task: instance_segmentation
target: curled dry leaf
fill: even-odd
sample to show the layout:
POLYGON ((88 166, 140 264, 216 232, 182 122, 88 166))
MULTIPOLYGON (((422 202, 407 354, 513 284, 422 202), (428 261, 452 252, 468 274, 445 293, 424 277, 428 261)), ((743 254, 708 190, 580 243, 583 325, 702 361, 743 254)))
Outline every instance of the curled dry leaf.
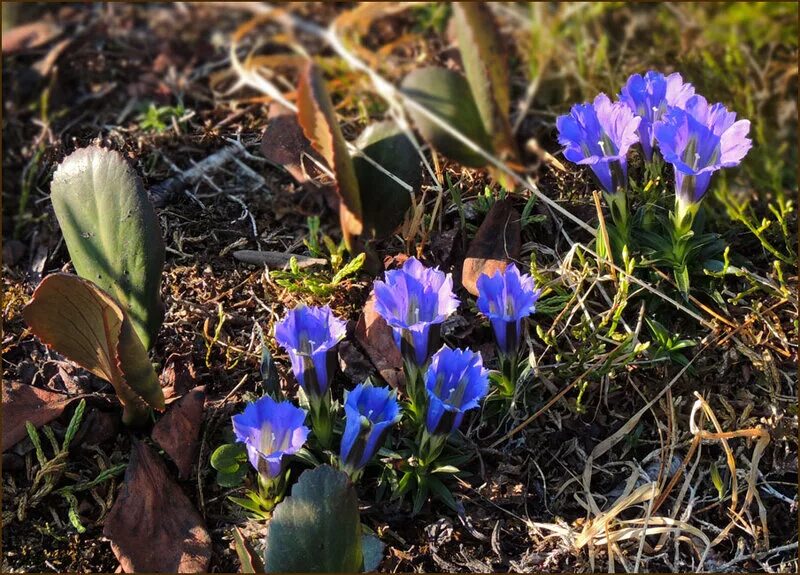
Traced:
POLYGON ((130 573, 140 572, 199 573, 207 571, 211 555, 211 540, 202 518, 186 495, 168 474, 164 464, 153 450, 142 442, 134 440, 130 462, 126 471, 124 483, 111 510, 106 518, 103 534, 111 540, 112 550, 119 561, 122 571, 130 573))
POLYGON ((9 30, 4 30, 2 34, 2 51, 3 55, 7 55, 22 51, 41 47, 57 37, 62 33, 61 27, 54 23, 46 20, 40 20, 15 26, 9 30))
POLYGON ((477 279, 483 274, 492 275, 499 270, 503 270, 508 263, 519 256, 521 248, 521 231, 520 216, 509 199, 495 201, 478 230, 467 251, 463 266, 462 277, 462 285, 473 295, 478 296, 477 279))
POLYGON ((341 132, 332 103, 319 70, 310 61, 300 75, 297 93, 298 119, 304 133, 314 148, 325 160, 334 172, 340 203, 339 209, 341 226, 345 241, 349 249, 352 245, 352 238, 361 234, 363 229, 362 216, 362 209, 358 183, 354 167, 348 151, 346 142, 341 132))
POLYGON ((82 396, 68 396, 17 382, 3 380, 2 385, 2 408, 3 412, 0 442, 1 451, 6 451, 27 436, 25 421, 30 421, 37 429, 59 417, 70 402, 80 398, 82 396))
POLYGON ((402 358, 395 344, 392 329, 378 313, 375 309, 374 294, 371 294, 365 305, 356 327, 356 338, 367 354, 373 364, 380 374, 392 387, 397 388, 401 387, 402 379, 402 358))
POLYGON ((324 161, 314 149, 304 134, 296 115, 278 102, 270 103, 268 114, 268 124, 262 138, 261 147, 262 154, 270 163, 283 168, 300 184, 305 184, 312 181, 322 173, 315 162, 324 163, 324 161))
POLYGON ((47 345, 77 364, 112 384, 124 408, 123 421, 129 424, 144 422, 151 407, 158 410, 164 410, 164 397, 155 372, 145 349, 124 309, 110 296, 91 282, 70 274, 57 273, 46 277, 36 289, 30 302, 23 310, 23 316, 33 332, 47 345))
POLYGON ((185 354, 173 353, 167 359, 159 377, 161 386, 166 400, 173 400, 184 395, 196 387, 196 382, 197 374, 192 359, 191 354, 185 354))
POLYGON ((199 443, 200 430, 202 425, 205 398, 204 387, 200 386, 194 389, 170 405, 166 413, 155 425, 152 432, 152 437, 164 450, 176 464, 181 478, 186 479, 191 475, 192 465, 196 459, 199 443))

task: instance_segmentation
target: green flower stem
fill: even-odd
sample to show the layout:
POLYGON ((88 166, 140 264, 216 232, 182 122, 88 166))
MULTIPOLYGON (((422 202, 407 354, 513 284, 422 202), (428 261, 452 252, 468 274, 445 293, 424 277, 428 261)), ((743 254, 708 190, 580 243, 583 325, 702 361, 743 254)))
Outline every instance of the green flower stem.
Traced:
POLYGON ((690 252, 693 233, 692 229, 695 217, 699 209, 699 204, 695 202, 686 202, 676 197, 675 211, 669 214, 672 226, 670 231, 672 243, 673 274, 679 289, 684 295, 689 293, 689 275, 687 265, 687 257, 690 252))
POLYGON ((514 354, 508 355, 500 353, 499 356, 502 376, 503 374, 502 382, 499 388, 501 395, 506 398, 513 398, 516 389, 518 374, 518 357, 514 354))
POLYGON ((288 471, 284 471, 277 477, 273 478, 267 477, 258 473, 258 480, 259 494, 265 503, 270 502, 276 504, 282 500, 285 494, 288 483, 287 478, 288 471))
POLYGON ((423 428, 421 432, 421 437, 418 443, 419 447, 418 456, 419 465, 421 472, 426 472, 428 468, 432 465, 441 454, 446 443, 448 436, 444 434, 430 434, 427 429, 423 428))
POLYGON ((311 426, 315 436, 323 449, 328 449, 332 446, 333 427, 333 423, 331 415, 331 405, 330 390, 321 398, 317 398, 310 400, 310 408, 311 426))
POLYGON ((406 407, 409 415, 415 426, 422 425, 425 411, 425 398, 423 376, 423 371, 410 361, 404 361, 404 373, 406 385, 406 392, 407 398, 406 407))
POLYGON ((624 244, 627 245, 629 238, 629 223, 627 201, 626 193, 622 189, 616 193, 612 194, 604 193, 605 199, 609 206, 614 225, 622 239, 624 244))

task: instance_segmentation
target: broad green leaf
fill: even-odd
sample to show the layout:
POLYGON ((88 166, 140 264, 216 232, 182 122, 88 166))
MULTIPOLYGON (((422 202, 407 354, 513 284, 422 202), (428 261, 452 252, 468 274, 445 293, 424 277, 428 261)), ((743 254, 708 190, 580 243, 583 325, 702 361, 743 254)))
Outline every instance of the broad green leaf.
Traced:
POLYGON ((516 160, 518 154, 510 126, 508 116, 510 104, 510 81, 507 57, 499 33, 499 29, 488 4, 484 3, 456 2, 453 6, 454 27, 465 73, 486 132, 490 135, 495 153, 503 160, 516 160))
POLYGON ((152 346, 163 319, 163 306, 160 296, 160 287, 165 251, 158 219, 138 176, 118 152, 92 146, 75 151, 60 164, 54 175, 50 190, 53 206, 75 269, 78 275, 93 282, 117 300, 128 314, 136 333, 147 350, 152 346))
POLYGON ((216 470, 223 473, 234 473, 241 465, 247 461, 246 448, 240 442, 235 444, 224 444, 220 446, 211 454, 210 461, 212 467, 216 470))
POLYGON ((363 563, 360 522, 356 492, 347 475, 327 465, 323 465, 312 470, 304 471, 292 490, 292 494, 277 506, 268 525, 266 535, 265 572, 326 572, 352 573, 361 571, 363 563))
MULTIPOLYGON (((404 94, 454 128, 483 149, 492 151, 491 138, 486 132, 479 112, 466 79, 459 73, 439 67, 424 67, 416 70, 407 75, 402 82, 401 89, 404 94)), ((440 153, 468 167, 481 167, 486 164, 486 160, 421 113, 409 107, 409 113, 421 134, 440 153)))
POLYGON ((383 558, 383 553, 385 545, 380 541, 381 540, 373 535, 364 534, 361 539, 363 555, 363 572, 375 572, 379 566, 383 558))
POLYGON ((297 91, 298 120, 303 129, 305 135, 317 152, 322 156, 333 171, 340 200, 340 222, 346 245, 351 249, 353 236, 361 235, 363 229, 361 200, 355 170, 337 120, 334 108, 319 70, 310 62, 301 73, 297 91))
POLYGON ((436 477, 430 477, 428 483, 431 490, 449 507, 458 513, 458 505, 449 489, 436 477))
POLYGON ((243 466, 235 468, 235 471, 230 472, 218 471, 216 477, 216 481, 218 485, 224 488, 234 488, 241 485, 247 472, 247 468, 243 466))
POLYGON ((57 273, 47 276, 36 289, 30 302, 23 310, 23 316, 33 332, 47 345, 77 364, 112 384, 124 408, 123 421, 128 424, 142 423, 150 412, 147 406, 164 411, 164 397, 157 376, 125 310, 108 294, 89 281, 70 274, 57 273))
POLYGON ((375 167, 365 158, 357 156, 352 157, 359 185, 365 227, 370 235, 378 237, 387 237, 402 223, 405 214, 411 205, 411 193, 417 194, 420 188, 422 171, 421 160, 412 142, 394 122, 388 121, 371 125, 362 133, 356 143, 363 153, 396 177, 410 186, 409 190, 392 178, 375 167))

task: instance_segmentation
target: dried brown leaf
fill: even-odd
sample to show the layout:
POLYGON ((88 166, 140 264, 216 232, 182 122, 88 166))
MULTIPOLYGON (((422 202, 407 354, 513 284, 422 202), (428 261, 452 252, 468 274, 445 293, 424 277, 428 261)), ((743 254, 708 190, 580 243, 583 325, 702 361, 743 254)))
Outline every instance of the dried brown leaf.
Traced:
POLYGON ((103 535, 111 540, 111 547, 124 572, 202 573, 207 571, 211 555, 211 539, 202 518, 186 495, 168 474, 165 466, 156 453, 143 442, 134 440, 124 483, 111 510, 106 518, 103 535))

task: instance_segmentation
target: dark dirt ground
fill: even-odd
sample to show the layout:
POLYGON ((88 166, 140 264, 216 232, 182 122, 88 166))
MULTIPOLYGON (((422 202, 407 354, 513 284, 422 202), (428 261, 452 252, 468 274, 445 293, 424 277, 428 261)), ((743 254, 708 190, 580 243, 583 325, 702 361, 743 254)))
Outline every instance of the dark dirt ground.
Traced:
MULTIPOLYGON (((207 459, 247 397, 260 394, 258 322, 268 335, 285 310, 299 303, 328 303, 354 327, 372 285, 366 274, 344 281, 326 300, 282 288, 263 269, 236 261, 231 252, 241 248, 303 253, 307 216, 320 215, 324 231, 337 238, 336 217, 319 194, 309 192, 263 160, 259 151, 269 100, 251 89, 236 89, 228 55, 231 34, 251 16, 246 9, 186 4, 27 6, 19 16, 57 25, 59 34, 40 45, 3 54, 3 379, 72 394, 110 392, 103 382, 63 362, 28 331, 19 313, 43 275, 71 267, 48 197, 50 179, 59 160, 78 147, 99 142, 128 156, 150 190, 236 140, 247 151, 157 209, 168 251, 162 293, 168 311, 151 357, 171 375, 187 364, 207 393, 201 450, 192 478, 179 483, 205 519, 213 541, 211 572, 233 572, 239 568, 230 538, 233 524, 257 533, 215 482, 207 459), (160 131, 142 126, 149 105, 184 107, 181 117, 168 118, 160 131), (209 342, 222 311, 225 318, 218 341, 209 342)), ((459 516, 434 501, 413 518, 408 505, 376 501, 374 477, 360 485, 363 519, 388 546, 383 571, 605 571, 609 564, 606 544, 575 549, 571 543, 588 520, 580 478, 592 449, 616 432, 678 373, 680 365, 650 362, 641 353, 594 375, 579 377, 614 345, 584 335, 579 312, 536 316, 544 330, 558 335, 553 346, 531 334, 530 346, 543 367, 520 411, 493 430, 475 425, 467 435, 476 455, 455 492, 465 511, 459 516), (488 446, 578 378, 587 388, 580 398, 574 388, 516 436, 493 449, 488 446)), ((534 137, 555 155, 554 117, 600 90, 615 90, 629 74, 660 66, 680 70, 714 99, 750 105, 742 114, 760 118, 756 145, 773 150, 751 155, 751 167, 736 180, 736 187, 756 197, 752 207, 760 220, 774 195, 762 182, 775 180, 777 161, 777 187, 796 200, 797 34, 778 32, 792 11, 766 11, 758 17, 710 7, 621 6, 605 10, 597 7, 568 14, 538 65, 546 69, 519 138, 534 137), (762 71, 751 91, 741 88, 745 65, 762 71), (732 39, 723 27, 746 31, 732 39)), ((782 282, 790 292, 757 290, 719 311, 731 325, 713 319, 710 330, 652 297, 646 306, 673 330, 699 342, 695 364, 641 420, 629 436, 598 460, 591 491, 604 502, 637 466, 658 471, 661 454, 672 448, 679 463, 691 444, 688 420, 697 390, 707 399, 726 431, 762 426, 771 438, 760 462, 759 494, 767 511, 769 548, 764 546, 757 506, 707 555, 705 569, 797 572, 797 269, 784 265, 782 282)), ((31 481, 32 445, 27 439, 3 454, 3 511, 23 509, 25 516, 3 525, 3 571, 114 571, 119 565, 102 533, 104 517, 122 478, 111 480, 80 499, 80 514, 87 531, 79 535, 70 524, 64 499, 52 494, 30 509, 19 498, 31 481)), ((384 255, 415 254, 456 274, 463 247, 481 221, 485 174, 439 160, 441 170, 461 185, 467 226, 461 229, 458 210, 451 205, 412 237, 394 236, 378 247, 384 255)), ((422 61, 457 65, 435 10, 418 10, 377 20, 362 43, 371 49, 395 43, 389 52, 398 62, 382 71, 394 81, 422 61)), ((89 403, 84 428, 69 455, 67 481, 94 476, 102 466, 128 461, 132 434, 121 425, 112 399, 89 403)), ((678 518, 714 538, 728 522, 728 497, 720 500, 710 476, 712 464, 730 481, 721 445, 706 443, 678 518)), ((380 117, 386 108, 364 79, 330 57, 327 69, 341 71, 333 85, 348 140, 360 133, 369 117, 380 117)), ((529 170, 542 191, 594 226, 597 222, 584 172, 562 173, 537 164, 529 170)), ((556 279, 568 246, 556 232, 549 213, 537 205, 534 213, 545 217, 523 228, 523 263, 535 251, 539 269, 548 280, 556 279)), ((730 221, 716 202, 718 224, 735 253, 745 254, 758 274, 778 283, 771 258, 744 226, 730 221)), ((514 102, 523 100, 533 59, 526 50, 535 39, 517 18, 497 10, 519 49, 512 61, 514 102)), ((492 354, 489 328, 469 303, 446 328, 446 339, 492 354)), ((696 542, 654 551, 656 536, 649 536, 640 568, 652 571, 690 570, 697 560, 696 542)), ((336 390, 348 388, 374 370, 360 345, 350 336, 344 372, 337 375, 336 390)), ((596 319, 609 305, 588 287, 598 274, 575 263, 563 280, 565 289, 578 285, 586 295, 587 314, 596 319)), ((306 19, 324 23, 353 6, 307 4, 290 8, 306 19)), ((731 441, 743 491, 755 443, 737 438, 731 441)), ((262 53, 276 53, 295 40, 278 35, 275 24, 264 24, 262 53)), ((271 343, 283 385, 293 386, 287 356, 271 343)), ((311 39, 299 38, 312 54, 333 55, 311 39)), ((750 284, 730 277, 727 294, 742 293, 750 284)), ((623 316, 635 326, 641 303, 637 299, 623 316)), ((75 405, 52 425, 62 434, 75 405)), ((639 537, 620 553, 635 561, 639 537)), ((662 514, 670 511, 683 479, 666 500, 662 514)), ((575 241, 589 242, 588 234, 567 226, 575 241)), ((424 202, 430 215, 437 199, 431 191, 424 202)), ((626 510, 624 518, 641 517, 639 508, 626 510)), ((796 217, 790 216, 791 238, 796 238, 796 217)), ((473 301, 460 287, 461 301, 473 301)), ((522 211, 526 197, 514 201, 522 211)))

